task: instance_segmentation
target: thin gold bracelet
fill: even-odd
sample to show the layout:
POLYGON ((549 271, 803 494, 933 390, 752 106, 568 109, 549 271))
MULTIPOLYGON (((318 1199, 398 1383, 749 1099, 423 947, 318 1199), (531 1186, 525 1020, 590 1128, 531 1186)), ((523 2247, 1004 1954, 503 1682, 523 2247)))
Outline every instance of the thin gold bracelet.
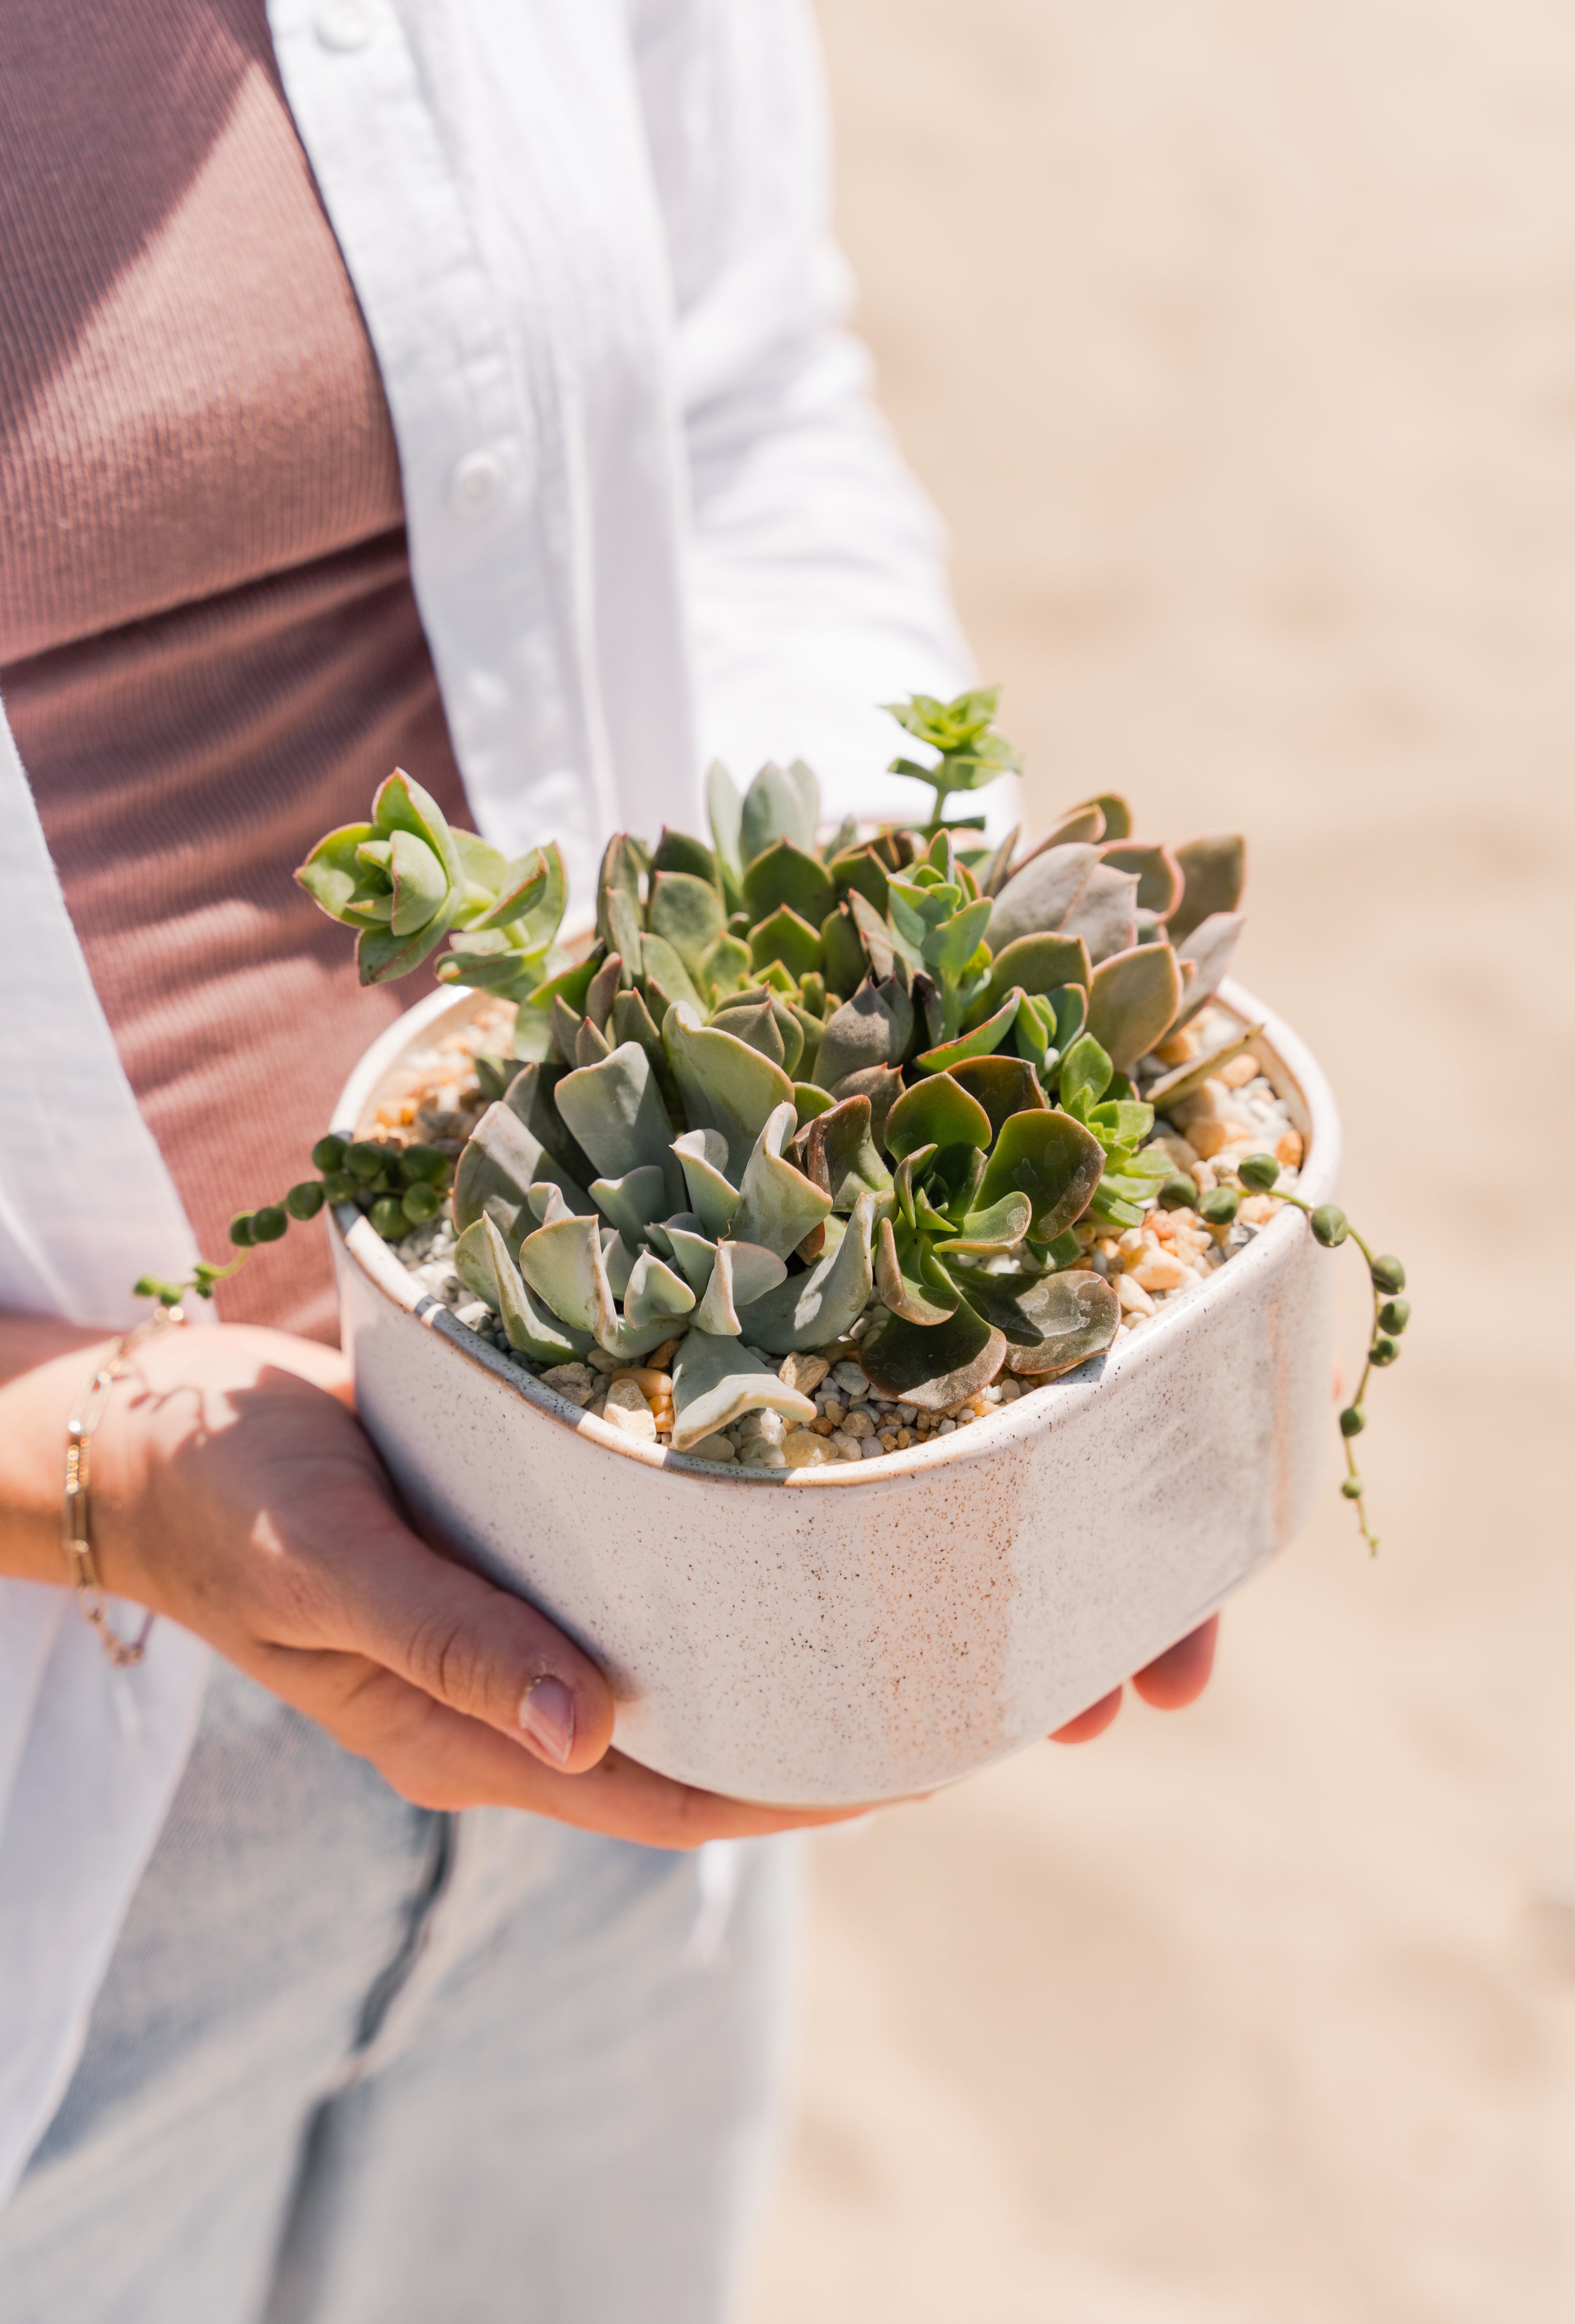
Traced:
POLYGON ((159 1332, 186 1322, 181 1308, 163 1308, 115 1341, 106 1359, 81 1389, 68 1419, 64 1492, 62 1503, 62 1544, 78 1609, 98 1636, 108 1662, 116 1669, 132 1668, 143 1661, 156 1617, 147 1613, 138 1636, 131 1641, 119 1637, 108 1620, 105 1594, 90 1542, 88 1499, 90 1443, 115 1382, 134 1349, 159 1332))

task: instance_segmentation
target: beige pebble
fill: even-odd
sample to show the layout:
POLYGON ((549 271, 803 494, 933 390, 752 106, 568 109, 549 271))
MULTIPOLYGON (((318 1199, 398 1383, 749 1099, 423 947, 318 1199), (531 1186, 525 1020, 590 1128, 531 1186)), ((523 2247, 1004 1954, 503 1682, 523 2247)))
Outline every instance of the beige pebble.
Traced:
POLYGON ((843 1425, 844 1433, 852 1438, 861 1439, 875 1434, 874 1424, 868 1413, 861 1409, 856 1409, 848 1415, 843 1425))
POLYGON ((898 1450, 898 1432, 894 1430, 887 1430, 880 1433, 879 1441, 887 1453, 898 1450))
POLYGON ((1230 1134, 1223 1121, 1214 1118, 1203 1118, 1190 1122, 1188 1130, 1189 1141, 1201 1160, 1209 1161, 1218 1155, 1230 1141, 1230 1134))
POLYGON ((649 1402, 636 1381, 629 1379, 613 1380, 608 1388, 603 1414, 610 1425, 640 1441, 654 1442, 657 1433, 656 1421, 649 1402))
POLYGON ((789 1431, 782 1439, 781 1452, 788 1467, 793 1469, 823 1465, 837 1457, 822 1438, 807 1427, 789 1431))
POLYGON ((1200 1157, 1193 1173, 1200 1194, 1212 1191, 1218 1185, 1217 1176, 1211 1165, 1200 1157))
POLYGON ((1272 1218, 1279 1206, 1270 1195, 1260 1194, 1248 1196, 1240 1204, 1238 1214, 1239 1218, 1249 1223, 1263 1224, 1272 1218))
POLYGON ((895 1434, 895 1442, 898 1449, 907 1449, 914 1441, 913 1433, 907 1426, 900 1426, 895 1434))
POLYGON ((825 1417, 833 1423, 834 1428, 841 1426, 845 1416, 846 1407, 836 1397, 827 1397, 822 1408, 825 1417))
POLYGON ((737 1449, 724 1434, 718 1433, 705 1437, 690 1449, 695 1457, 720 1462, 734 1462, 737 1458, 737 1449))
POLYGON ((1181 1258, 1155 1250, 1151 1256, 1146 1256, 1128 1271, 1123 1281, 1132 1281, 1148 1293, 1167 1292, 1175 1289, 1187 1279, 1188 1266, 1181 1258))
POLYGON ((591 1386, 594 1384, 592 1372, 585 1364, 576 1361, 549 1367, 539 1375, 545 1383, 555 1388, 591 1386))
POLYGON ((1196 1036, 1190 1028, 1183 1028, 1157 1045, 1152 1053, 1161 1065, 1172 1070, 1188 1062, 1197 1054, 1198 1045, 1196 1036))
POLYGON ((780 1444, 765 1438, 755 1436, 746 1441, 740 1449, 738 1457, 741 1465, 751 1468, 778 1469, 787 1467, 786 1458, 780 1444))
POLYGON ((1002 1403, 1009 1403, 1018 1399, 1024 1392, 1019 1383, 1016 1379, 1007 1379, 999 1382, 999 1397, 1002 1403))
POLYGON ((1154 1303, 1148 1293, 1137 1280, 1133 1275, 1123 1273, 1117 1284, 1118 1296, 1121 1306, 1125 1311, 1147 1315, 1155 1313, 1154 1303))
POLYGON ((1303 1156, 1303 1142, 1300 1134, 1293 1130, 1281 1136, 1275 1148, 1276 1157, 1284 1168, 1299 1168, 1303 1156))
POLYGON ((778 1366, 778 1377, 787 1385, 807 1396, 812 1396, 829 1374, 831 1366, 824 1357, 797 1351, 786 1357, 778 1366))
POLYGON ((681 1335, 669 1340, 650 1352, 647 1360, 649 1368, 658 1370, 666 1370, 669 1369, 682 1342, 681 1335))
POLYGON ((1249 1051, 1228 1061, 1221 1068, 1218 1078, 1230 1090, 1239 1090, 1257 1077, 1261 1070, 1257 1059, 1249 1051))
POLYGON ((845 1461, 858 1462, 861 1457, 861 1447, 857 1439, 844 1433, 837 1433, 831 1440, 840 1458, 845 1461))
POLYGON ((814 1432, 827 1438, 834 1434, 839 1424, 825 1414, 820 1414, 809 1425, 814 1432))
POLYGON ((1145 1240, 1143 1228, 1137 1227, 1125 1230, 1117 1240, 1117 1247, 1128 1263, 1143 1250, 1145 1240))
POLYGON ((613 1375, 614 1384, 626 1380, 632 1380, 649 1402, 661 1399, 670 1400, 673 1386, 672 1379, 668 1374, 650 1367, 625 1367, 613 1375))

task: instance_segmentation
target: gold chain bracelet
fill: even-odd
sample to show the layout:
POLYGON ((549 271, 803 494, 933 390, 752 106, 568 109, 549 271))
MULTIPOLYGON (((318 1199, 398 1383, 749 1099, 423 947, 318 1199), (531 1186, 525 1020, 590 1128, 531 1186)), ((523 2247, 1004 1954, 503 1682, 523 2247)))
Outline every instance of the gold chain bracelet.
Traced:
POLYGON ((180 1307, 162 1308, 115 1342, 107 1357, 81 1389, 68 1418, 65 1480, 62 1506, 62 1544, 79 1611, 97 1634, 107 1659, 115 1669, 128 1669, 143 1662, 155 1618, 149 1612, 135 1639, 124 1639, 111 1627, 90 1539, 88 1499, 90 1443, 114 1387, 133 1351, 149 1337, 186 1321, 180 1307))

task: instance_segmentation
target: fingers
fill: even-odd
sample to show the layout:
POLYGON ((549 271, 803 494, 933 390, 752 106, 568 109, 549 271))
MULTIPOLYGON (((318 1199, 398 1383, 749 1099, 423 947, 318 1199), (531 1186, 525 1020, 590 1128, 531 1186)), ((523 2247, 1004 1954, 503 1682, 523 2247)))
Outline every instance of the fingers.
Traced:
POLYGON ((554 1768, 576 1775, 592 1766, 609 1748, 614 1709, 607 1682, 590 1658, 534 1608, 429 1550, 417 1536, 400 1528, 400 1550, 360 1572, 344 1636, 335 1643, 369 1658, 447 1711, 495 1729, 511 1747, 521 1745, 554 1768))
POLYGON ((373 1763, 392 1787, 419 1806, 447 1812, 477 1805, 508 1806, 645 1845, 686 1851, 717 1838, 739 1838, 849 1820, 865 1809, 778 1809, 738 1802, 671 1781, 612 1750, 582 1775, 559 1772, 493 1728, 466 1717, 380 1665, 357 1656, 273 1649, 253 1672, 265 1684, 326 1728, 345 1748, 373 1763))
POLYGON ((1115 1720, 1121 1707, 1122 1689, 1119 1686, 1073 1720, 1053 1732, 1049 1739, 1069 1745, 1090 1741, 1104 1732, 1115 1720))
POLYGON ((1209 1681, 1214 1661, 1220 1617, 1216 1614, 1132 1677, 1134 1688, 1146 1702, 1159 1709, 1174 1710, 1187 1707, 1202 1694, 1209 1681))

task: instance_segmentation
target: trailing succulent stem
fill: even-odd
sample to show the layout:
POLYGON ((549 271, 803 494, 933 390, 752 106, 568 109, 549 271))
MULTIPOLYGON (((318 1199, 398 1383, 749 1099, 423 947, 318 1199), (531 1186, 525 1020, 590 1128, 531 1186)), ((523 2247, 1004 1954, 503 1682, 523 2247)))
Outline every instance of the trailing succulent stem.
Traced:
MULTIPOLYGON (((447 819, 402 770, 378 789, 370 821, 328 834, 295 876, 325 911, 355 931, 363 982, 402 976, 447 943, 436 975, 515 1003, 511 1053, 475 1060, 486 1106, 454 1166, 433 1147, 327 1137, 312 1154, 318 1176, 231 1223, 232 1268, 199 1267, 189 1287, 203 1296, 252 1250, 328 1204, 353 1204, 391 1242, 452 1206, 455 1271, 523 1358, 549 1369, 601 1353, 635 1370, 659 1348, 671 1352, 672 1445, 688 1450, 751 1411, 813 1420, 815 1407, 774 1368, 778 1359, 852 1344, 876 1390, 922 1413, 952 1409, 1007 1371, 1028 1385, 1060 1376, 1110 1347, 1125 1312, 1103 1255, 1182 1199, 1197 1204, 1190 1231, 1218 1245, 1240 1194, 1180 1179, 1156 1123, 1251 1045, 1252 1031, 1199 1058, 1188 1027, 1214 998, 1239 935, 1245 848, 1233 835, 1169 846, 1136 840, 1127 803, 1106 794, 1073 807, 1038 845, 984 845, 981 818, 944 820, 946 801, 1018 767, 990 689, 891 706, 928 759, 893 763, 933 790, 935 809, 922 827, 823 833, 817 780, 804 763, 764 766, 741 795, 720 765, 706 779, 709 840, 664 828, 656 844, 616 834, 601 861, 592 941, 573 950, 559 942, 566 885, 555 845, 511 861, 447 819)), ((1405 1305, 1393 1296, 1377 1313, 1368 1367, 1393 1360, 1405 1305)), ((1241 1181, 1305 1209, 1268 1157, 1249 1157, 1241 1181)), ((1398 1293, 1398 1263, 1368 1258, 1376 1289, 1398 1293)), ((1313 1232, 1337 1241, 1348 1231, 1338 1213, 1314 1213, 1313 1232)), ((1360 1429, 1367 1373, 1341 1424, 1349 1439, 1360 1429)), ((1353 1462, 1345 1489, 1366 1521, 1353 1462)), ((182 1287, 143 1281, 164 1300, 182 1287)))

